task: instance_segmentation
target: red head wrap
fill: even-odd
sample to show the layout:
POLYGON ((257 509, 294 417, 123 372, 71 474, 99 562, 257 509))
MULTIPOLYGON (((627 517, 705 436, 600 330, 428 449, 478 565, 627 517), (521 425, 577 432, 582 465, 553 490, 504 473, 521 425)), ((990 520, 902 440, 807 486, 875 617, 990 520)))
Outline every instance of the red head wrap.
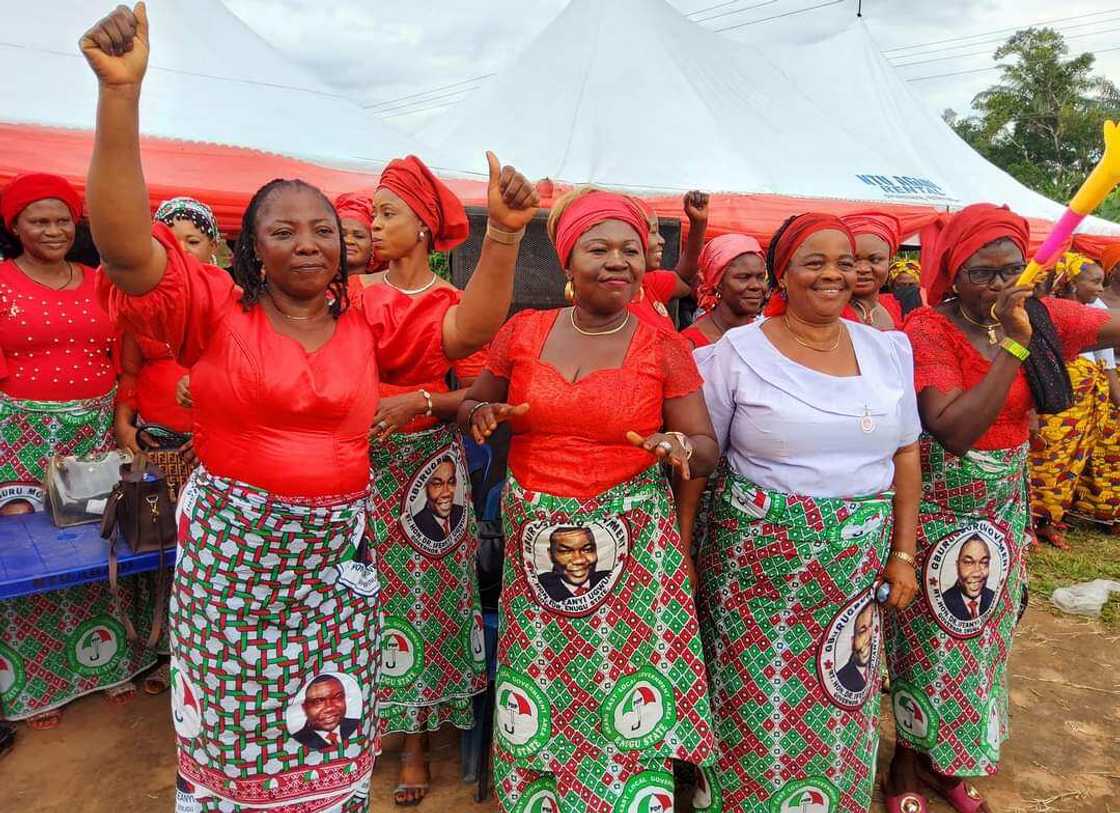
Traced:
MULTIPOLYGON (((796 251, 809 237, 818 232, 826 230, 834 230, 839 231, 847 236, 854 252, 855 239, 849 227, 838 217, 828 214, 811 212, 795 216, 786 226, 779 237, 771 245, 769 251, 770 269, 776 283, 781 280, 789 266, 796 251)), ((783 314, 787 306, 786 297, 779 295, 771 297, 764 312, 765 316, 771 317, 783 314)))
POLYGON ((901 223, 894 215, 878 212, 861 212, 845 215, 841 219, 856 237, 866 234, 874 235, 887 243, 891 256, 897 253, 901 243, 901 223))
POLYGON ((349 219, 361 222, 367 229, 372 227, 373 219, 373 210, 372 197, 366 193, 355 192, 340 194, 333 203, 340 219, 349 219))
POLYGON ((603 191, 593 191, 574 199, 564 211, 556 224, 554 243, 562 267, 567 268, 572 250, 579 238, 591 228, 607 220, 618 220, 632 227, 636 233, 644 251, 648 245, 649 224, 640 206, 631 197, 603 191))
POLYGON ((959 270, 968 259, 984 246, 1003 238, 1009 238, 1017 245, 1026 259, 1030 233, 1027 221, 1006 207, 985 203, 969 205, 953 215, 932 245, 923 246, 921 261, 922 271, 922 287, 928 290, 929 305, 937 305, 950 288, 959 270))
POLYGON ((63 202, 70 211, 73 220, 77 222, 80 218, 82 210, 82 199, 77 190, 65 179, 59 176, 45 173, 31 173, 17 176, 7 186, 0 197, 0 216, 6 226, 10 229, 18 216, 26 207, 35 202, 46 199, 57 199, 63 202))
POLYGON ((435 250, 448 251, 461 243, 469 236, 469 222, 461 201, 444 183, 439 180, 418 157, 410 155, 403 159, 393 159, 383 171, 377 188, 386 188, 402 199, 431 232, 435 250))
POLYGON ((763 255, 762 248, 755 238, 741 234, 725 234, 708 241, 701 252, 698 260, 700 276, 697 292, 698 305, 706 311, 710 311, 717 303, 716 291, 727 267, 734 259, 744 254, 754 254, 763 255))
POLYGON ((1118 264, 1120 264, 1120 242, 1112 243, 1105 247, 1101 253, 1101 265, 1107 276, 1114 268, 1118 264))

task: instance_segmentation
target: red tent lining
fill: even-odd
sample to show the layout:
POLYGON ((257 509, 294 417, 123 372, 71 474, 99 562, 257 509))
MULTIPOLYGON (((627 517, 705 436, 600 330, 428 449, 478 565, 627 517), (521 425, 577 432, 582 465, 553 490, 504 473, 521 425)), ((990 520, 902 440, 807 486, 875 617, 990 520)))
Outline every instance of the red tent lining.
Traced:
MULTIPOLYGON (((300 178, 322 189, 329 196, 376 186, 375 173, 332 168, 283 156, 244 148, 142 136, 141 149, 153 213, 161 200, 180 195, 194 196, 212 208, 226 236, 238 233, 242 214, 256 189, 275 177, 300 178)), ((809 210, 841 214, 870 209, 886 210, 900 218, 907 237, 946 220, 949 215, 936 207, 766 195, 740 195, 718 194, 711 197, 708 237, 733 231, 751 234, 764 243, 788 215, 809 210)), ((34 170, 61 174, 83 191, 93 143, 92 132, 0 122, 0 187, 17 174, 34 170)), ((486 182, 479 180, 444 179, 466 205, 486 205, 486 182)), ((682 218, 682 237, 686 235, 688 225, 679 196, 656 196, 648 200, 660 216, 682 218)), ((1080 235, 1074 237, 1075 249, 1096 257, 1107 244, 1120 242, 1120 238, 1080 235)), ((1032 249, 1042 241, 1052 226, 1051 221, 1031 219, 1032 249)), ((547 181, 541 183, 542 203, 547 206, 567 187, 547 181)))

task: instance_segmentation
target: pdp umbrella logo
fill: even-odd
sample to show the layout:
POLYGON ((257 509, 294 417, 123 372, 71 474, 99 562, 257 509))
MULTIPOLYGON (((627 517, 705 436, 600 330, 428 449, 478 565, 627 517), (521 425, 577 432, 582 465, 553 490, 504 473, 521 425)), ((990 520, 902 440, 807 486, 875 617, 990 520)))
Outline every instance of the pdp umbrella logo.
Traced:
POLYGON ((26 682, 26 678, 22 658, 12 649, 0 642, 0 700, 7 704, 13 704, 26 682))
POLYGON ((620 813, 674 813, 674 789, 672 775, 662 771, 647 771, 630 778, 615 809, 620 813))
POLYGON ((723 810, 722 795, 718 786, 713 780, 713 776, 710 768, 700 768, 697 773, 697 779, 692 801, 694 813, 719 813, 723 810))
POLYGON ((769 513, 772 501, 770 495, 763 489, 756 487, 744 487, 736 483, 731 483, 730 500, 732 505, 747 516, 758 519, 763 518, 769 513))
POLYGON ((185 672, 174 665, 170 671, 170 688, 173 723, 177 735, 186 739, 191 739, 201 734, 202 720, 201 699, 197 690, 185 672))
POLYGON ((125 637, 124 629, 119 622, 109 616, 100 616, 82 623, 69 638, 67 650, 72 668, 86 676, 99 676, 117 666, 124 654, 124 649, 121 644, 125 637))
POLYGON ((919 746, 931 747, 936 741, 938 722, 937 714, 925 694, 906 682, 897 682, 893 687, 892 705, 898 732, 907 740, 919 746))
POLYGON ((827 778, 818 776, 788 783, 774 799, 770 806, 773 813, 834 813, 838 808, 840 794, 836 788, 827 778))
POLYGON ((485 638, 483 617, 481 613, 475 612, 473 618, 468 635, 468 640, 469 650, 475 663, 481 663, 485 661, 485 638))
POLYGON ((398 616, 387 616, 384 620, 381 643, 381 676, 383 684, 392 688, 402 688, 412 683, 423 669, 423 644, 414 627, 406 620, 398 616))
POLYGON ((989 701, 986 714, 985 736, 982 747, 988 758, 994 762, 998 761, 1001 743, 1002 722, 1001 718, 999 698, 994 696, 989 701))
POLYGON ((675 702, 672 687, 662 675, 651 667, 645 667, 620 679, 602 706, 601 717, 602 730, 622 749, 646 748, 661 740, 676 721, 675 702))
POLYGON ((553 781, 548 779, 541 779, 528 786, 522 794, 520 801, 513 813, 561 813, 553 781))
POLYGON ((551 723, 549 706, 545 697, 538 687, 528 678, 508 670, 499 671, 496 687, 495 727, 501 745, 513 756, 522 757, 534 754, 546 743, 551 735, 551 723))

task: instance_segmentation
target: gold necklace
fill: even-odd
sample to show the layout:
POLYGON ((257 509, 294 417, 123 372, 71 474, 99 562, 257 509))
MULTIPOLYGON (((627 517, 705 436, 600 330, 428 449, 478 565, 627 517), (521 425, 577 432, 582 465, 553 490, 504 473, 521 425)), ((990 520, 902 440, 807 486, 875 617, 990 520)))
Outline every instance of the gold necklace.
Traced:
POLYGON ((600 331, 589 331, 582 328, 577 324, 575 317, 575 308, 570 309, 570 320, 573 328, 579 333, 586 336, 600 336, 611 335, 617 333, 623 329, 629 324, 631 314, 627 311, 623 320, 618 326, 608 329, 600 331))
POLYGON ((995 345, 999 342, 996 332, 996 328, 1000 327, 1001 323, 997 321, 992 323, 983 323, 973 319, 968 315, 962 305, 958 302, 958 310, 960 314, 969 324, 987 331, 989 345, 995 345))
POLYGON ((45 283, 41 282, 31 275, 17 260, 13 260, 14 264, 22 270, 24 274, 34 281, 51 290, 58 291, 66 290, 71 284, 74 278, 74 273, 73 264, 66 260, 69 274, 67 281, 61 286, 56 288, 45 283))
POLYGON ((318 313, 306 316, 298 316, 289 314, 280 309, 270 292, 269 297, 270 301, 272 301, 274 309, 284 318, 295 321, 307 321, 321 316, 326 311, 321 311, 318 313))
POLYGON ((790 323, 788 316, 783 316, 783 321, 787 330, 798 344, 808 349, 818 352, 831 352, 835 350, 839 347, 843 334, 843 326, 838 323, 836 341, 831 347, 825 348, 816 346, 805 340, 794 331, 790 323))
POLYGON ((414 289, 405 289, 391 282, 388 276, 388 271, 386 271, 383 277, 383 281, 392 288, 408 296, 413 296, 424 292, 433 286, 436 282, 438 278, 433 272, 431 278, 426 284, 414 289))

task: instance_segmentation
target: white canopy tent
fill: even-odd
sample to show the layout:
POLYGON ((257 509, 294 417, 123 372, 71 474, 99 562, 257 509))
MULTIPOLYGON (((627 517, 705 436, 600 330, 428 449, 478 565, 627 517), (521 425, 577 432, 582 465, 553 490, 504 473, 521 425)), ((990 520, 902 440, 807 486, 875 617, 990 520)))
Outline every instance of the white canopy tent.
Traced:
MULTIPOLYGON (((333 166, 372 169, 393 157, 417 150, 415 137, 405 135, 351 101, 331 91, 308 72, 290 63, 217 0, 148 0, 152 53, 141 104, 141 130, 144 135, 249 148, 333 166)), ((48 0, 16 9, 15 0, 4 0, 3 33, 0 37, 0 75, 7 77, 0 95, 1 122, 88 130, 93 128, 96 102, 96 80, 78 49, 79 36, 110 6, 75 0, 48 0)))
MULTIPOLYGON (((697 188, 720 192, 956 208, 981 200, 1005 203, 1028 217, 1056 220, 1065 207, 1033 192, 977 154, 914 94, 881 54, 862 23, 847 11, 847 21, 837 19, 831 33, 805 41, 799 21, 776 21, 721 35, 690 21, 663 0, 574 0, 517 58, 444 117, 436 143, 436 164, 446 174, 481 175, 486 168, 477 156, 490 147, 528 174, 570 183, 594 183, 653 195, 697 188), (651 117, 664 123, 650 127, 651 117)), ((1080 231, 1120 236, 1120 225, 1091 218, 1080 231)))

